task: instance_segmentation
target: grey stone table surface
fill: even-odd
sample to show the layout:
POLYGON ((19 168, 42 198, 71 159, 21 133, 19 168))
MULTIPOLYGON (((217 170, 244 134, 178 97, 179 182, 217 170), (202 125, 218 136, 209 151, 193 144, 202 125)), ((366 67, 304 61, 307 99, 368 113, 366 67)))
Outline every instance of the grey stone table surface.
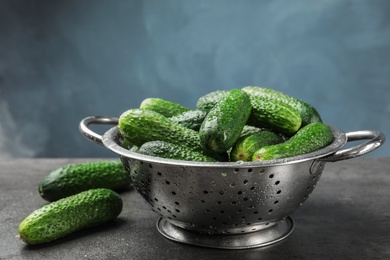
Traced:
POLYGON ((47 203, 38 195, 37 188, 42 178, 52 170, 70 163, 78 163, 100 159, 79 158, 75 159, 60 158, 54 159, 0 159, 0 259, 177 259, 347 259, 390 259, 390 158, 376 158, 360 157, 353 159, 331 163, 327 163, 318 185, 305 203, 291 215, 295 222, 295 229, 291 236, 281 242, 270 246, 253 249, 233 250, 213 249, 194 246, 173 242, 160 235, 156 228, 157 214, 153 212, 136 191, 131 189, 121 193, 124 203, 123 211, 115 221, 96 227, 80 231, 50 243, 34 246, 27 245, 17 238, 18 225, 25 216, 47 203))

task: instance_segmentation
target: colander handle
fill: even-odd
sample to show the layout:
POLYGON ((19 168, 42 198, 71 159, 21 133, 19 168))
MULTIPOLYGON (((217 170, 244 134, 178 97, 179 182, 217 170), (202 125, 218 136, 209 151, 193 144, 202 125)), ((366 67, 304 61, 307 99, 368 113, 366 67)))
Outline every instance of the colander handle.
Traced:
POLYGON ((96 133, 89 128, 89 125, 94 124, 104 124, 117 125, 118 123, 118 118, 113 117, 97 116, 91 116, 85 118, 80 122, 79 127, 81 134, 91 141, 92 141, 100 145, 103 145, 102 139, 102 135, 100 135, 96 133))
POLYGON ((352 147, 340 150, 333 154, 329 156, 319 159, 327 162, 334 162, 354 158, 368 153, 375 150, 381 146, 385 141, 385 136, 382 132, 378 131, 368 130, 358 131, 350 132, 346 133, 347 138, 347 142, 369 139, 368 141, 352 147))

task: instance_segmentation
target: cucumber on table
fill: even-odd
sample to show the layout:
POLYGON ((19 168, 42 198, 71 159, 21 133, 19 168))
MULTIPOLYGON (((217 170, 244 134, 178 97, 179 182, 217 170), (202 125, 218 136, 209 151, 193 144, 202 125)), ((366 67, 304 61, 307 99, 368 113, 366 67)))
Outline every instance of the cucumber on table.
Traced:
POLYGON ((315 122, 307 125, 303 127, 293 136, 288 140, 282 143, 274 145, 266 146, 256 151, 253 155, 252 160, 255 161, 271 160, 275 159, 291 157, 301 155, 307 153, 313 152, 325 147, 332 142, 333 138, 333 134, 329 127, 325 124, 321 122, 315 122))
POLYGON ((247 121, 252 109, 251 103, 248 95, 243 91, 239 89, 232 89, 219 101, 213 106, 206 116, 200 128, 199 133, 200 140, 202 147, 206 150, 211 150, 217 152, 224 152, 231 148, 237 140, 241 133, 247 121))
POLYGON ((248 135, 242 136, 244 137, 239 138, 233 147, 230 153, 230 157, 232 161, 251 161, 254 153, 261 148, 265 146, 277 144, 284 142, 285 140, 282 135, 271 131, 263 130, 256 133, 248 135))
POLYGON ((18 231, 20 239, 29 244, 37 244, 50 242, 74 232, 89 227, 99 225, 114 219, 121 213, 123 205, 121 197, 115 192, 109 189, 91 189, 59 200, 46 205, 41 208, 36 210, 24 219, 18 227, 18 231))
POLYGON ((322 122, 320 115, 316 109, 311 105, 303 101, 291 96, 285 94, 279 91, 272 89, 255 86, 246 86, 241 89, 251 95, 266 98, 277 100, 287 104, 297 109, 301 117, 302 121, 302 126, 312 123, 317 122, 322 122))
POLYGON ((145 98, 141 103, 139 108, 142 109, 146 109, 155 111, 167 117, 170 117, 175 116, 184 112, 190 110, 190 108, 188 108, 177 103, 176 103, 166 100, 159 98, 145 98))
POLYGON ((107 188, 117 190, 128 188, 130 184, 130 177, 126 171, 121 161, 98 161, 94 162, 88 162, 84 163, 67 165, 54 170, 42 179, 39 185, 38 191, 42 198, 48 201, 54 201, 89 189, 98 188, 107 188))

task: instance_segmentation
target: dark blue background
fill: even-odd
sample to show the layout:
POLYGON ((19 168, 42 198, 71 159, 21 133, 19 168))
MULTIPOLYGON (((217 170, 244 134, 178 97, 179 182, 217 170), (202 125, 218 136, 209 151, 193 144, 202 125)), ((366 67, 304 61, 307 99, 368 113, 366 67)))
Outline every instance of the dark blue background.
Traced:
MULTIPOLYGON (((104 148, 85 140, 78 131, 78 123, 84 117, 94 115, 118 116, 127 109, 137 107, 145 97, 160 97, 193 108, 199 96, 217 89, 239 88, 248 85, 258 85, 276 89, 304 100, 317 108, 325 121, 347 131, 371 129, 390 134, 390 1, 384 0, 286 0, 260 1, 210 0, 184 1, 179 0, 131 1, 38 1, 2 0, 0 4, 0 157, 87 157, 116 156, 104 148)), ((390 156, 390 148, 385 145, 369 155, 390 156)))

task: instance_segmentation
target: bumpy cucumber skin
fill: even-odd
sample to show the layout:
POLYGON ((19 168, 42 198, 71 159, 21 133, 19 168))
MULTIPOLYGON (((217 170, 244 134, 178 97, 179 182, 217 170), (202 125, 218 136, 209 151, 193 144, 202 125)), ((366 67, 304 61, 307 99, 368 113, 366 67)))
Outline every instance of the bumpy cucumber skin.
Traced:
POLYGON ((254 153, 252 159, 253 161, 257 161, 270 160, 291 157, 301 155, 307 153, 313 152, 322 148, 323 148, 332 142, 333 138, 333 135, 329 127, 321 122, 315 122, 307 125, 303 127, 293 136, 288 140, 282 143, 261 148, 254 153))
POLYGON ((143 144, 136 152, 147 155, 159 157, 164 158, 180 160, 188 161, 211 162, 215 162, 216 160, 199 152, 191 150, 187 147, 183 146, 162 141, 152 141, 143 144))
POLYGON ((187 128, 197 131, 199 131, 201 125, 206 116, 207 112, 200 110, 191 110, 169 118, 173 121, 187 128))
POLYGON ((226 96, 229 91, 227 90, 218 90, 211 92, 204 95, 199 98, 196 104, 196 108, 199 110, 200 110, 204 111, 208 113, 211 109, 217 103, 225 96, 226 96))
POLYGON ((265 146, 273 145, 281 143, 285 141, 285 140, 280 134, 269 131, 264 130, 262 131, 239 138, 231 150, 230 157, 232 161, 252 161, 252 157, 254 153, 261 148, 265 146))
POLYGON ((237 140, 241 133, 245 124, 246 124, 252 108, 249 97, 246 93, 239 89, 232 89, 209 111, 200 128, 199 134, 201 145, 207 150, 211 150, 217 152, 224 152, 231 148, 237 140))
POLYGON ((265 130, 265 129, 253 126, 247 125, 244 126, 239 138, 241 138, 245 136, 260 132, 261 131, 265 130))
POLYGON ((186 107, 185 107, 179 104, 166 100, 159 98, 147 98, 142 101, 139 108, 142 109, 146 109, 155 111, 167 117, 171 117, 182 113, 191 109, 186 107))
POLYGON ((139 147, 144 143, 151 141, 166 141, 172 143, 186 146, 194 150, 202 151, 202 146, 201 148, 198 132, 194 131, 174 122, 168 118, 157 112, 150 110, 134 109, 130 109, 120 115, 118 126, 121 133, 131 143, 139 147))
POLYGON ((130 177, 126 172, 123 165, 120 161, 99 161, 95 162, 89 162, 78 164, 70 164, 52 171, 48 175, 43 178, 38 187, 38 191, 42 198, 50 202, 58 200, 68 196, 73 195, 86 190, 97 188, 106 188, 116 190, 128 188, 130 184, 130 177))
POLYGON ((287 104, 276 100, 264 97, 257 96, 249 94, 250 99, 252 106, 252 111, 247 123, 249 125, 266 128, 270 129, 276 132, 279 132, 285 135, 290 136, 296 133, 301 126, 301 118, 298 110, 287 104))
POLYGON ((41 208, 36 210, 24 219, 20 224, 18 230, 20 238, 25 242, 29 244, 37 244, 50 242, 74 232, 89 227, 99 225, 114 219, 121 213, 123 205, 121 197, 115 192, 109 189, 91 189, 59 200, 46 205, 41 208))
POLYGON ((255 86, 247 86, 241 89, 251 95, 257 96, 274 99, 285 103, 290 105, 298 110, 300 114, 302 121, 301 127, 311 123, 318 122, 322 122, 321 116, 315 108, 311 105, 301 100, 300 100, 276 90, 255 86))

